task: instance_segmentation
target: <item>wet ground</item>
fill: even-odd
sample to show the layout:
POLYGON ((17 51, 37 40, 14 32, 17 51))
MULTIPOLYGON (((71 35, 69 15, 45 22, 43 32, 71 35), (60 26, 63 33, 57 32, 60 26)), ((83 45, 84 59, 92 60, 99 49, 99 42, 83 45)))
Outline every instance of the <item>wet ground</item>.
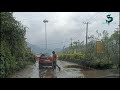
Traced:
POLYGON ((10 78, 39 78, 38 64, 37 62, 33 65, 29 65, 24 69, 20 71, 15 73, 14 75, 10 76, 10 78))
POLYGON ((89 78, 119 78, 119 75, 108 70, 85 70, 87 71, 82 71, 82 72, 84 75, 84 77, 89 78))
POLYGON ((50 67, 44 68, 46 69, 40 69, 39 71, 38 65, 38 61, 34 64, 36 65, 30 65, 28 66, 23 70, 14 74, 14 75, 10 77, 12 78, 84 78, 84 76, 81 72, 79 68, 67 68, 64 66, 71 65, 77 65, 72 63, 71 63, 63 61, 59 61, 57 62, 58 64, 61 68, 60 72, 58 68, 55 69, 57 70, 54 70, 50 67))
POLYGON ((57 70, 54 70, 50 67, 44 68, 46 69, 40 69, 39 71, 38 65, 38 61, 33 65, 31 65, 27 66, 24 70, 20 70, 22 71, 16 73, 12 76, 10 77, 13 78, 97 78, 102 77, 113 74, 109 71, 107 70, 86 70, 80 69, 78 65, 73 63, 62 61, 58 61, 57 63, 61 68, 60 72, 58 68, 55 69, 57 70), (69 67, 69 66, 73 66, 74 67, 69 67))

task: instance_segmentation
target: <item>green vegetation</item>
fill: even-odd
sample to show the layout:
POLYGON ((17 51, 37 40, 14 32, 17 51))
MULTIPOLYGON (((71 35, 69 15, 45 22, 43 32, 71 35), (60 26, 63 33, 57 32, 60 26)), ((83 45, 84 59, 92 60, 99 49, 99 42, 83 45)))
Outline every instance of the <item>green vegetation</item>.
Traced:
POLYGON ((13 17, 13 13, 11 12, 1 12, 0 15, 1 23, 0 27, 1 25, 0 32, 1 36, 0 45, 1 45, 0 52, 0 78, 4 78, 9 76, 11 74, 19 70, 24 68, 27 65, 31 63, 35 63, 34 56, 31 51, 30 48, 27 47, 27 42, 25 40, 26 27, 25 27, 13 17))
POLYGON ((78 63, 83 60, 85 59, 85 55, 83 54, 61 54, 59 57, 60 60, 70 61, 71 62, 78 63))
POLYGON ((114 31, 114 33, 110 36, 108 36, 108 32, 104 30, 102 34, 97 32, 99 36, 102 36, 100 41, 103 43, 104 47, 105 48, 103 53, 96 53, 96 41, 99 39, 97 38, 93 35, 91 35, 88 39, 89 41, 87 47, 87 51, 85 50, 86 46, 83 41, 81 42, 76 41, 70 44, 70 46, 65 48, 63 53, 59 55, 59 59, 62 60, 78 63, 78 64, 92 68, 99 69, 104 69, 115 68, 119 68, 120 64, 119 66, 119 39, 120 35, 118 31, 114 31))

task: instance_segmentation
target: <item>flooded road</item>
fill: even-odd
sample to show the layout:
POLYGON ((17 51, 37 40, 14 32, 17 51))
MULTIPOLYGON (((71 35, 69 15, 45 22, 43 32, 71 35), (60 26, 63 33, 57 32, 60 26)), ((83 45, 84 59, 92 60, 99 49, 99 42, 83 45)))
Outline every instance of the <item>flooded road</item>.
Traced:
POLYGON ((25 68, 25 69, 20 71, 16 73, 12 76, 9 78, 97 78, 106 76, 112 74, 112 73, 107 70, 84 70, 80 69, 81 68, 77 66, 79 65, 73 63, 62 61, 57 61, 57 63, 61 68, 60 72, 58 68, 55 69, 57 70, 54 70, 50 67, 44 69, 40 69, 39 71, 38 65, 38 61, 35 61, 37 62, 33 65, 30 65, 25 68), (69 66, 74 66, 72 67, 67 67, 69 66))

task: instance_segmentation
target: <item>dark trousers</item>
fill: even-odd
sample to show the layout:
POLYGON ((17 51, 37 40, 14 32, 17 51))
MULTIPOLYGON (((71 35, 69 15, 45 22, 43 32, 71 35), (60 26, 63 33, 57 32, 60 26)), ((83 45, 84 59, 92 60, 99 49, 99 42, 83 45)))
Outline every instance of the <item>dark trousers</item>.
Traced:
POLYGON ((56 61, 53 61, 53 68, 56 69, 56 65, 60 70, 60 67, 58 66, 56 61))

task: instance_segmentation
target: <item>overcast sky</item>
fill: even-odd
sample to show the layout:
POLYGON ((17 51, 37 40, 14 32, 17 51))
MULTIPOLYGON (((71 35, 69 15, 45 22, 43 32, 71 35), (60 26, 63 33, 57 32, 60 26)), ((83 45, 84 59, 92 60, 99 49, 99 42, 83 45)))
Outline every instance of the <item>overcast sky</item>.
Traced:
POLYGON ((14 12, 14 14, 13 14, 16 19, 17 20, 22 22, 23 24, 24 25, 28 27, 26 34, 27 41, 32 44, 36 45, 40 47, 44 47, 45 49, 45 25, 43 22, 44 19, 46 19, 48 20, 47 27, 47 34, 48 48, 53 48, 51 49, 57 48, 61 48, 64 46, 62 45, 68 46, 70 43, 70 38, 72 38, 74 40, 72 41, 79 40, 80 42, 85 40, 86 26, 87 25, 82 22, 90 22, 88 32, 88 36, 92 35, 92 34, 96 36, 96 30, 101 33, 103 30, 107 30, 110 35, 114 32, 115 28, 118 28, 119 21, 118 23, 119 18, 118 15, 119 15, 118 12, 14 12), (113 21, 110 25, 106 24, 106 21, 104 21, 108 18, 105 16, 109 14, 111 14, 112 18, 113 16, 113 21))

